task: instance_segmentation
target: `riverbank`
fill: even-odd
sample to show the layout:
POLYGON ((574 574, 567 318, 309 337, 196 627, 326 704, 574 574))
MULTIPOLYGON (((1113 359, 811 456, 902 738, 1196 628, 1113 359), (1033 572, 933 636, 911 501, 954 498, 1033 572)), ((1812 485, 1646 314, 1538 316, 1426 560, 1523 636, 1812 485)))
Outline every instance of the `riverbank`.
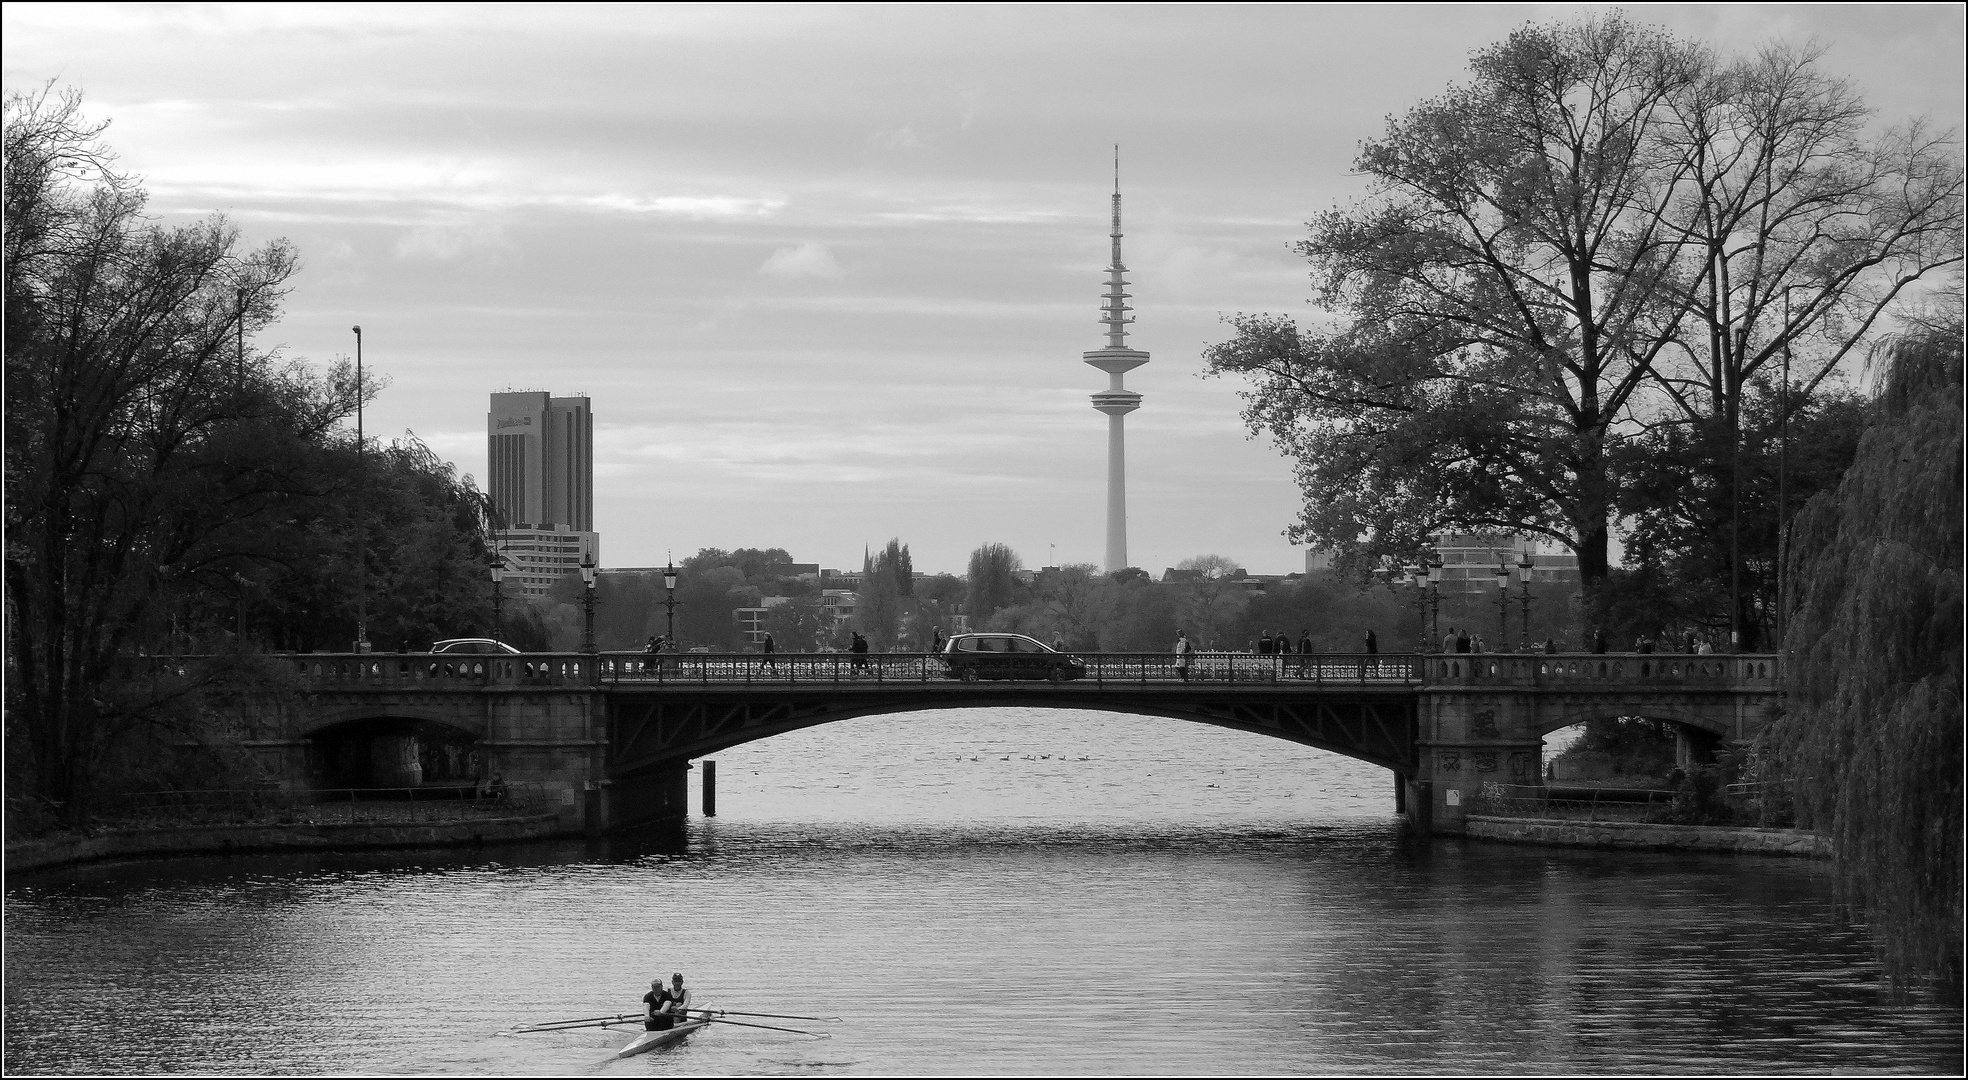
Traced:
POLYGON ((538 839, 567 833, 562 817, 551 812, 436 822, 398 823, 360 822, 321 822, 171 826, 103 829, 86 835, 72 833, 7 843, 3 860, 8 874, 72 863, 120 858, 277 851, 456 846, 538 839))
POLYGON ((1635 822, 1519 818, 1473 814, 1467 817, 1467 837, 1501 842, 1558 846, 1660 851, 1692 851, 1785 856, 1824 859, 1833 856, 1830 838, 1804 830, 1658 824, 1635 822))

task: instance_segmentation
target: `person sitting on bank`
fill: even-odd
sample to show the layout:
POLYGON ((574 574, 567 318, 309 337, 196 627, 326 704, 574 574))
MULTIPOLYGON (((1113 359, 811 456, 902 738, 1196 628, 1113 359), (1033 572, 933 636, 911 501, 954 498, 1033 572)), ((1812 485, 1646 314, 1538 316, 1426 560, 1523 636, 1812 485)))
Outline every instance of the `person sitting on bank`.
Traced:
POLYGON ((684 987, 684 975, 675 972, 672 977, 672 986, 666 988, 660 979, 651 982, 651 991, 642 999, 645 1004, 645 1030, 650 1031, 664 1031, 673 1028, 678 1019, 687 1012, 690 992, 684 987))

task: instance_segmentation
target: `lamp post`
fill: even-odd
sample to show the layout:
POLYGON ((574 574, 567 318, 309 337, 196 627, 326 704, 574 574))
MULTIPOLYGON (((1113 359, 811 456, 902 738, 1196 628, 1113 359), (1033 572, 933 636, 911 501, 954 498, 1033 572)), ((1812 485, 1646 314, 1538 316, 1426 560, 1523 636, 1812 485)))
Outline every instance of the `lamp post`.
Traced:
POLYGON ((1533 554, 1528 541, 1520 553, 1520 560, 1518 564, 1520 591, 1519 597, 1522 609, 1522 648, 1526 653, 1534 651, 1529 634, 1529 610, 1531 601, 1529 585, 1534 567, 1533 554))
POLYGON ((503 624, 502 611, 503 595, 502 582, 504 574, 503 556, 496 552, 492 555, 489 565, 489 572, 492 583, 495 620, 495 639, 503 640, 503 624))
POLYGON ((676 646, 674 623, 674 612, 677 605, 674 595, 678 577, 677 571, 672 562, 666 564, 663 576, 666 593, 665 605, 666 609, 666 640, 673 651, 676 646))
POLYGON ((1780 431, 1779 456, 1779 497, 1777 507, 1777 598, 1776 625, 1777 647, 1781 650, 1786 630, 1786 567, 1788 524, 1787 481, 1787 430, 1789 406, 1788 394, 1793 338, 1790 294, 1794 288, 1805 287, 1792 284, 1783 287, 1784 318, 1783 327, 1784 339, 1779 413, 1780 431))
MULTIPOLYGON (((371 647, 366 634, 366 524, 366 515, 361 512, 364 504, 358 503, 357 539, 358 599, 357 635, 354 650, 359 653, 368 653, 371 647)), ((363 395, 362 328, 357 324, 351 328, 356 337, 357 385, 358 483, 366 483, 366 449, 363 425, 363 395)))
POLYGON ((596 565, 592 553, 584 553, 580 569, 584 583, 583 598, 584 606, 585 634, 582 646, 582 652, 591 654, 597 652, 594 631, 594 614, 596 599, 596 565))
POLYGON ((1432 640, 1439 641, 1441 637, 1439 623, 1439 609, 1440 599, 1439 586, 1444 564, 1438 555, 1429 561, 1427 574, 1429 587, 1430 619, 1430 632, 1432 640))
POLYGON ((1509 602, 1508 588, 1510 572, 1508 564, 1500 557, 1495 574, 1498 591, 1499 615, 1499 630, 1498 651, 1507 641, 1507 617, 1509 602))
POLYGON ((1427 606, 1428 595, 1427 580, 1423 568, 1419 565, 1410 564, 1404 567, 1404 582, 1415 587, 1415 600, 1417 611, 1418 654, 1427 652, 1428 634, 1428 627, 1425 614, 1427 606))

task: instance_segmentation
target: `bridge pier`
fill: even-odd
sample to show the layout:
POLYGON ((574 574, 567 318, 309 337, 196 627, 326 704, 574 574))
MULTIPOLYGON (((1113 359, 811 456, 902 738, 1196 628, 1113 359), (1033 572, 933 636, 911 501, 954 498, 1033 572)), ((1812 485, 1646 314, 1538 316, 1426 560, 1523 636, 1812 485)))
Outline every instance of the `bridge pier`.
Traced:
POLYGON ((681 822, 688 813, 688 775, 691 765, 685 759, 672 759, 645 766, 630 776, 601 781, 593 786, 598 792, 597 813, 591 816, 588 826, 589 833, 615 831, 649 824, 681 822))
POLYGON ((1537 697, 1491 679, 1488 684, 1478 682, 1473 665, 1491 663, 1480 656, 1466 656, 1458 660, 1434 661, 1444 669, 1430 674, 1440 681, 1426 687, 1418 696, 1417 753, 1418 771, 1409 820, 1423 833, 1462 835, 1466 830, 1466 817, 1475 810, 1486 783, 1505 785, 1537 785, 1542 781, 1542 744, 1537 697))

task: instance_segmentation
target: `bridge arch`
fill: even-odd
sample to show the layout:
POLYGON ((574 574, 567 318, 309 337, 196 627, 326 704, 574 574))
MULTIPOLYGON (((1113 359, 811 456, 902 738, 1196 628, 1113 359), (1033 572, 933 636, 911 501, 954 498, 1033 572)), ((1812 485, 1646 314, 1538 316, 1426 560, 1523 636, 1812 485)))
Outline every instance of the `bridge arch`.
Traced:
POLYGON ((455 717, 425 710, 393 708, 379 715, 376 710, 345 709, 346 715, 313 725, 303 734, 309 784, 316 789, 413 789, 476 786, 486 778, 488 759, 479 745, 483 732, 455 723, 455 717))
POLYGON ((1414 773, 1414 709, 1410 696, 1360 694, 1349 700, 1289 695, 1237 694, 1215 699, 1186 699, 1158 693, 1088 695, 1069 687, 1050 692, 1021 687, 1013 693, 975 695, 789 695, 774 701, 710 694, 684 700, 679 694, 644 703, 610 702, 611 775, 621 780, 754 741, 857 718, 943 710, 1005 708, 1114 713, 1177 720, 1270 737, 1364 761, 1406 776, 1414 773))

